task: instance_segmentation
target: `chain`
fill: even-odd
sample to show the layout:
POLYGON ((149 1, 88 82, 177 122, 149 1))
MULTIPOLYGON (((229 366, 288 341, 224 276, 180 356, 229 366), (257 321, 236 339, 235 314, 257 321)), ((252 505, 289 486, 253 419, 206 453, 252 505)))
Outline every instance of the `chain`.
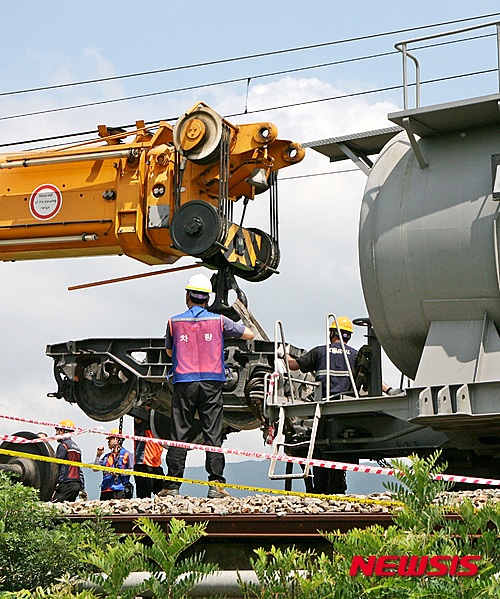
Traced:
POLYGON ((278 207, 278 198, 277 175, 277 171, 271 171, 268 179, 270 187, 270 234, 271 238, 278 243, 279 239, 279 230, 278 207))
POLYGON ((229 126, 224 123, 222 125, 222 132, 220 146, 219 187, 218 193, 219 197, 219 210, 228 221, 232 221, 233 203, 229 199, 229 154, 230 132, 229 126))

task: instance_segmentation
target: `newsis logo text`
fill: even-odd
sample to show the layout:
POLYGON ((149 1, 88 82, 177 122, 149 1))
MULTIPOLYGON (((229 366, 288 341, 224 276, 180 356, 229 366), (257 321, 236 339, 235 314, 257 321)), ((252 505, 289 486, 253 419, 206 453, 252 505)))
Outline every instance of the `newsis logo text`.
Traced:
POLYGON ((390 555, 386 556, 354 556, 352 560, 349 575, 354 576, 361 574, 368 576, 400 576, 413 577, 432 576, 436 577, 451 576, 475 576, 478 572, 478 567, 476 563, 480 560, 482 556, 448 556, 444 555, 432 556, 401 556, 390 555))

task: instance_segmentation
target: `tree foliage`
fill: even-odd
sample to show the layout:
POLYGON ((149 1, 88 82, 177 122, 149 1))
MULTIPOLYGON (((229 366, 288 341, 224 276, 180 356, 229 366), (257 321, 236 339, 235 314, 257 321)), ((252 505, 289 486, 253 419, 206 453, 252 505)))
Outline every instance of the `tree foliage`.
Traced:
POLYGON ((55 580, 68 576, 76 576, 82 572, 83 557, 86 551, 89 540, 94 541, 97 546, 117 543, 116 537, 109 526, 99 518, 82 524, 68 523, 52 506, 39 501, 37 491, 13 481, 8 474, 0 472, 0 591, 34 590, 38 587, 47 589, 55 580))

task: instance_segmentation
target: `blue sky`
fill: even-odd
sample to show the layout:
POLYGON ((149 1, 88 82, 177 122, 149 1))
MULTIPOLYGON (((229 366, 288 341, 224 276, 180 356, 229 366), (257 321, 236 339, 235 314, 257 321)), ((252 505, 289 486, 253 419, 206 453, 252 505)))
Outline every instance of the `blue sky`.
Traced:
MULTIPOLYGON (((201 99, 225 116, 244 112, 245 104, 251 114, 230 119, 235 123, 273 120, 284 138, 304 142, 389 126, 386 115, 402 108, 401 89, 361 95, 365 91, 402 85, 401 56, 394 54, 394 43, 428 34, 500 18, 499 3, 491 0, 466 1, 363 1, 348 4, 330 1, 216 2, 82 2, 48 0, 44 3, 24 2, 12 3, 2 17, 0 93, 131 74, 272 52, 271 56, 33 93, 0 95, 0 145, 92 129, 98 124, 117 125, 175 117, 201 99), (206 88, 119 102, 109 100, 202 85, 206 88), (98 102, 104 104, 19 118, 8 118, 16 115, 98 102), (341 43, 327 43, 431 25, 435 27, 341 43), (351 62, 264 77, 260 75, 346 60, 351 62), (437 24, 497 12, 496 16, 442 27, 437 24), (342 99, 307 104, 312 101, 346 94, 342 99), (207 84, 234 79, 243 80, 216 87, 207 84), (256 111, 295 103, 303 104, 285 109, 256 111), (319 47, 293 52, 277 52, 307 46, 319 47), (388 56, 351 61, 380 53, 388 56)), ((83 425, 90 424, 76 407, 45 397, 54 387, 51 362, 44 354, 46 344, 74 338, 128 336, 163 336, 166 317, 183 309, 182 288, 186 277, 182 274, 69 293, 69 285, 145 271, 147 267, 126 258, 114 257, 20 263, 1 263, 2 356, 0 360, 0 413, 51 420, 69 417, 83 425)), ((283 320, 288 341, 306 349, 323 341, 325 315, 332 311, 358 317, 366 315, 357 266, 357 226, 365 176, 354 172, 286 180, 290 176, 326 173, 353 167, 347 162, 331 166, 325 158, 310 150, 302 164, 283 173, 280 187, 282 258, 279 276, 260 284, 244 284, 253 312, 270 332, 276 319, 283 320)), ((497 67, 493 37, 420 51, 423 81, 497 67)), ((498 92, 496 75, 489 74, 422 86, 424 104, 498 92)), ((232 445, 261 449, 259 432, 230 437, 232 445)), ((97 439, 81 441, 89 461, 97 439)), ((398 384, 397 375, 387 366, 386 379, 394 386, 398 384)), ((6 422, 4 430, 12 432, 20 426, 6 422)), ((361 330, 354 338, 356 346, 364 342, 361 330)), ((0 151, 11 153, 13 146, 0 151)))
MULTIPOLYGON (((41 5, 22 3, 12 6, 3 18, 3 33, 0 45, 2 56, 2 92, 169 68, 290 49, 420 27, 492 13, 498 8, 494 1, 464 2, 360 2, 350 7, 327 1, 307 3, 290 1, 254 2, 250 5, 232 1, 172 3, 155 1, 146 3, 109 1, 80 3, 49 0, 41 5)), ((5 97, 1 99, 3 117, 29 111, 149 93, 238 78, 247 78, 292 68, 304 67, 394 51, 394 42, 440 31, 436 27, 245 60, 65 89, 5 97)), ((148 120, 173 117, 192 100, 193 92, 184 92, 59 113, 0 122, 16 140, 20 132, 39 131, 40 127, 53 133, 93 128, 96 118, 123 118, 128 123, 143 115, 148 120)), ((401 81, 400 55, 393 55, 309 70, 289 75, 294 78, 316 78, 347 93, 398 85, 401 81)), ((428 79, 494 66, 494 39, 473 45, 469 42, 434 51, 422 50, 422 76, 428 79)), ((466 86, 480 93, 494 80, 491 75, 432 87, 432 92, 423 92, 430 102, 441 101, 444 96, 466 86)), ((194 92, 216 100, 227 94, 245 98, 246 80, 219 87, 194 92)), ((284 76, 251 79, 248 109, 261 107, 253 91, 257 85, 280 81, 284 76)), ((370 96, 371 100, 385 99, 397 103, 402 101, 400 90, 370 96)), ((236 112, 244 109, 244 101, 233 105, 236 112)), ((442 27, 452 30, 463 25, 459 24, 442 27)))

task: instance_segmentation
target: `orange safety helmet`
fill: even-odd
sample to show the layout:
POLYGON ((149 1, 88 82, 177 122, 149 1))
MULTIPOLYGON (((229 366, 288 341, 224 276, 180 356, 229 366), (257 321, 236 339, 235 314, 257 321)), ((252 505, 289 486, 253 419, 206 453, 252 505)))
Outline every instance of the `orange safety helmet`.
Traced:
POLYGON ((69 419, 64 419, 59 422, 59 425, 54 428, 67 429, 74 429, 75 427, 75 425, 73 421, 69 419))
POLYGON ((338 327, 341 331, 345 331, 353 334, 353 325, 351 320, 346 316, 339 316, 336 322, 334 319, 330 325, 330 329, 337 330, 337 323, 338 321, 338 327))

